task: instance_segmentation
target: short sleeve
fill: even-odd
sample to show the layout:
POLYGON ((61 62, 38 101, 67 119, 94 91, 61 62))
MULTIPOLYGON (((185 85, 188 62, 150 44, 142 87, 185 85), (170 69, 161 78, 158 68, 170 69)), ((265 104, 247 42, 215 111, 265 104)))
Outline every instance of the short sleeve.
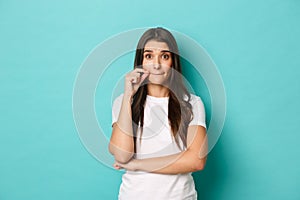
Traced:
POLYGON ((191 94, 191 100, 190 102, 192 106, 193 116, 193 118, 189 125, 200 125, 206 128, 205 115, 205 110, 204 105, 200 97, 191 94))
POLYGON ((112 121, 111 125, 113 125, 113 123, 115 123, 118 119, 118 117, 120 112, 123 96, 123 94, 122 94, 116 98, 113 103, 112 108, 112 121))

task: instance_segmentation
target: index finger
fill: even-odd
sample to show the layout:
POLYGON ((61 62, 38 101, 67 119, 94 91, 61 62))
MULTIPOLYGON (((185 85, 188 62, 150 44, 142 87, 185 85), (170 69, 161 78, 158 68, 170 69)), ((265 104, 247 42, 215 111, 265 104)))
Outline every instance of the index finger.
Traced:
POLYGON ((136 68, 134 71, 140 74, 141 77, 144 73, 149 74, 149 71, 146 70, 142 68, 136 68))
POLYGON ((141 73, 139 72, 146 73, 150 73, 148 71, 142 68, 135 68, 134 71, 138 72, 141 73))

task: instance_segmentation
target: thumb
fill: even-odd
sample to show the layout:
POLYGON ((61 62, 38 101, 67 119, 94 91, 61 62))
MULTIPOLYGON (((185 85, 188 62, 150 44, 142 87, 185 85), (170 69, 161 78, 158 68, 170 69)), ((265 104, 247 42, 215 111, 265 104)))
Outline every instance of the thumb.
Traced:
POLYGON ((121 169, 122 167, 116 163, 113 165, 115 169, 121 169))
POLYGON ((141 77, 140 85, 149 75, 149 72, 144 72, 141 77))

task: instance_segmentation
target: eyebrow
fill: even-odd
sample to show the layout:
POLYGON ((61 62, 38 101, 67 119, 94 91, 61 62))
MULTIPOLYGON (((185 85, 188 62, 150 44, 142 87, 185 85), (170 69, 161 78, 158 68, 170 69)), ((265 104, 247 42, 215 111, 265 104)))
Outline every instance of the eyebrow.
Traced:
MULTIPOLYGON (((153 52, 153 50, 144 50, 144 54, 146 52, 153 52)), ((161 50, 161 52, 167 52, 172 53, 168 50, 161 50)))

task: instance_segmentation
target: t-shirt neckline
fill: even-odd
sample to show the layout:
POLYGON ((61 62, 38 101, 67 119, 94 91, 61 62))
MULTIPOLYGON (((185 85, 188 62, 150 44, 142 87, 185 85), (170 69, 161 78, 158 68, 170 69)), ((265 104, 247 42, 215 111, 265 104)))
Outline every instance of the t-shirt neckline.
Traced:
POLYGON ((169 97, 158 97, 152 96, 147 94, 147 99, 148 99, 152 101, 160 102, 164 102, 169 100, 169 97))

